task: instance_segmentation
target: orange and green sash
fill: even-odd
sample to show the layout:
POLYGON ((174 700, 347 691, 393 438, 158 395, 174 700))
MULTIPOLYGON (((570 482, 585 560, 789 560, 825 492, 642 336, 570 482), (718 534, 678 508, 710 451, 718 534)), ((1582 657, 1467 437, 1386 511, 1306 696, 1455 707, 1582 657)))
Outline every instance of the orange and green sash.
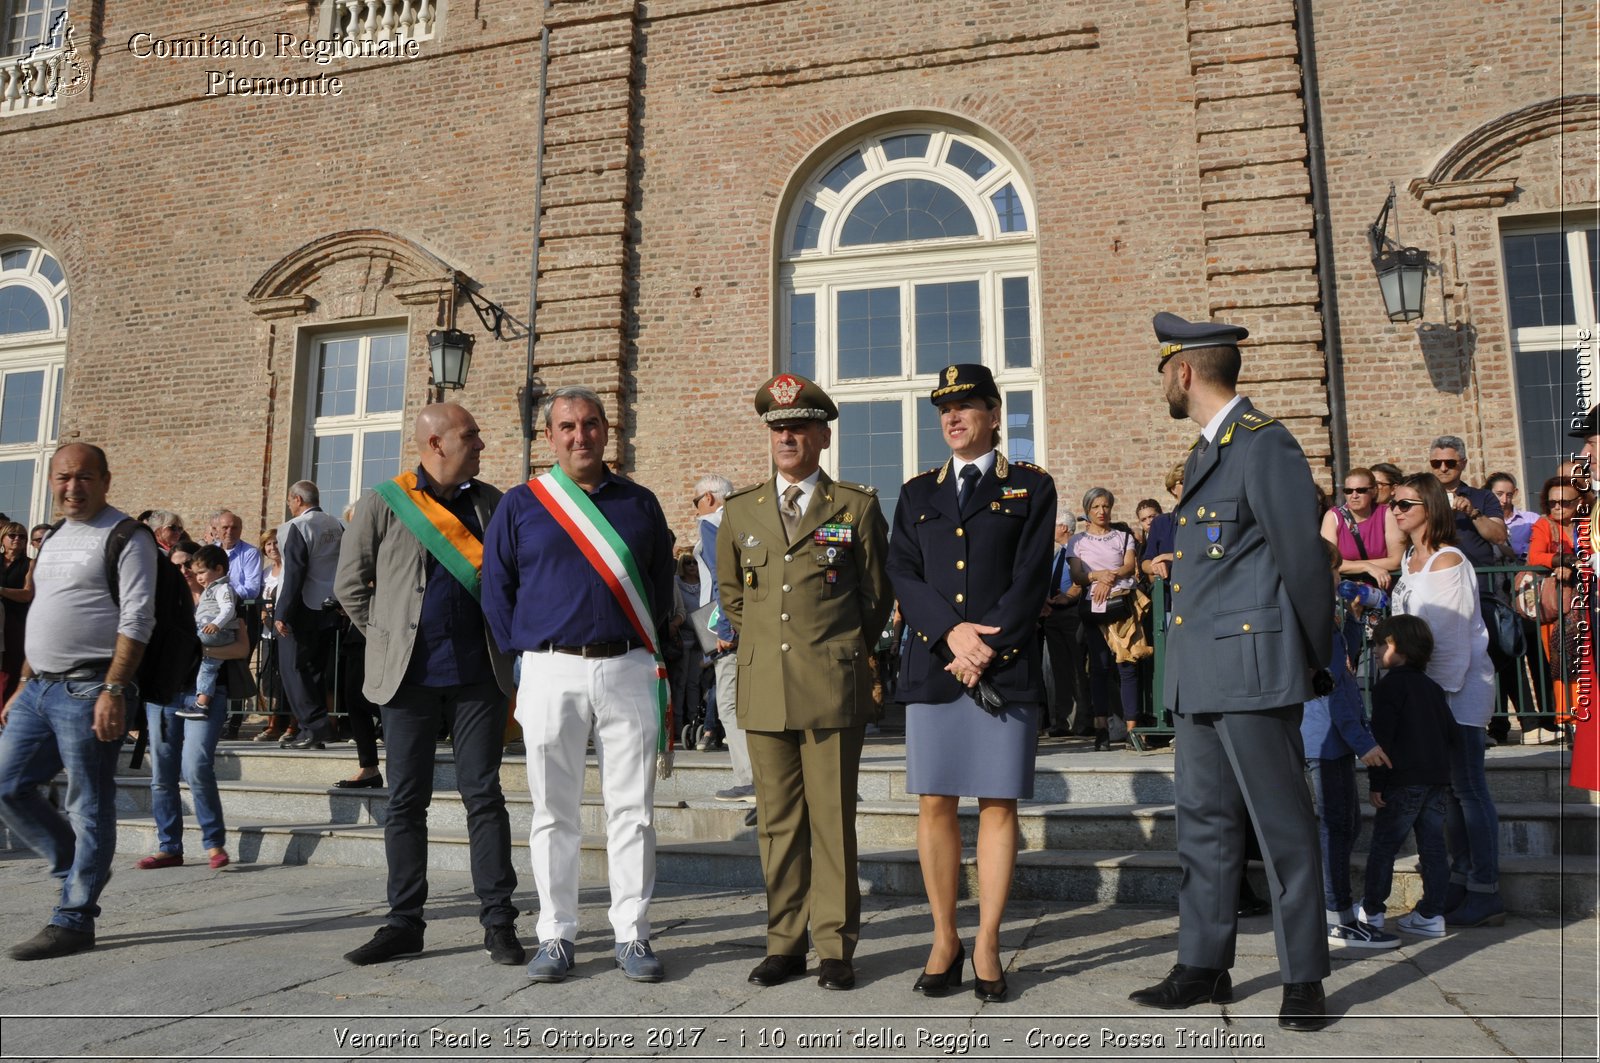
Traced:
POLYGON ((387 504, 398 520, 415 536, 425 549, 477 600, 481 600, 481 573, 483 561, 483 544, 459 519, 427 492, 419 489, 415 471, 406 471, 394 479, 376 485, 373 490, 387 504))

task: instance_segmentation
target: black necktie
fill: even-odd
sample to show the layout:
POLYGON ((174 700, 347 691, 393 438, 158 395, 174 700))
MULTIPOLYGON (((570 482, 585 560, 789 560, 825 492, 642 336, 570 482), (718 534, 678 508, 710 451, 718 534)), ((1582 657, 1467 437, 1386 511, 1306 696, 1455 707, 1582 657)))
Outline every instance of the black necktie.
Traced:
POLYGON ((962 510, 972 496, 973 490, 981 476, 981 473, 974 464, 969 464, 962 469, 960 475, 960 482, 958 492, 958 510, 962 510))

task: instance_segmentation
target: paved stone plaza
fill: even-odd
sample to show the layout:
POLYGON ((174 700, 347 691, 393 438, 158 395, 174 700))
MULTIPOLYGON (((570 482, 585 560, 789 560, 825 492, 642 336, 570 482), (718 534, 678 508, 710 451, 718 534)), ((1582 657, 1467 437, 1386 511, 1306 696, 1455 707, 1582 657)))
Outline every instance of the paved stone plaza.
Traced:
MULTIPOLYGON (((858 965, 861 985, 854 993, 825 993, 809 978, 764 991, 744 979, 763 953, 762 897, 748 891, 662 886, 653 909, 657 949, 669 971, 662 985, 635 985, 612 966, 604 886, 587 882, 576 970, 560 985, 532 985, 520 969, 488 964, 466 875, 434 871, 427 953, 391 964, 358 970, 341 953, 366 940, 384 912, 382 871, 371 868, 240 863, 216 873, 201 866, 140 873, 120 854, 93 953, 28 965, 0 958, 0 1058, 9 1059, 817 1059, 935 1058, 1008 1059, 1204 1058, 1594 1060, 1596 1051, 1598 921, 1514 916, 1503 928, 1468 931, 1354 959, 1337 954, 1327 987, 1336 1022, 1319 1034, 1281 1032, 1275 1021, 1279 992, 1269 918, 1247 920, 1234 973, 1237 1003, 1166 1015, 1141 1011, 1127 1001, 1127 992, 1158 980, 1174 959, 1177 918, 1172 908, 1018 902, 1011 906, 1004 941, 1011 1001, 980 1006, 969 991, 929 1001, 909 992, 929 935, 926 907, 905 898, 868 896, 858 965)), ((27 853, 0 853, 0 917, 9 940, 25 938, 48 918, 56 888, 27 853)), ((524 874, 518 904, 533 908, 530 877, 524 874)), ((970 936, 977 915, 968 903, 962 921, 970 936)), ((526 913, 519 927, 531 939, 533 916, 526 913)))

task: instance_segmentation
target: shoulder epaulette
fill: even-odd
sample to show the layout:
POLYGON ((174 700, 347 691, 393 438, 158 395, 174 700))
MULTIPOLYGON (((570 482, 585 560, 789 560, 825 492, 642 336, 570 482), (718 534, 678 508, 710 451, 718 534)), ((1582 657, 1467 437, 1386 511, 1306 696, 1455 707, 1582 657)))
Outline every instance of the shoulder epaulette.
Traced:
POLYGON ((936 465, 923 472, 913 475, 912 480, 920 479, 928 476, 932 476, 937 474, 943 466, 942 462, 940 465, 936 465))
POLYGON ((761 482, 736 489, 725 496, 725 501, 750 492, 762 486, 761 482))
POLYGON ((1015 459, 1011 459, 1010 464, 1013 468, 1018 467, 1042 474, 1048 475, 1047 470, 1033 463, 1015 459))
POLYGON ((1254 410, 1243 412, 1238 418, 1238 422, 1249 430, 1254 431, 1276 422, 1276 418, 1265 417, 1254 410))
POLYGON ((844 481, 835 481, 836 485, 842 487, 856 490, 869 495, 876 495, 877 490, 873 485, 862 484, 844 481))

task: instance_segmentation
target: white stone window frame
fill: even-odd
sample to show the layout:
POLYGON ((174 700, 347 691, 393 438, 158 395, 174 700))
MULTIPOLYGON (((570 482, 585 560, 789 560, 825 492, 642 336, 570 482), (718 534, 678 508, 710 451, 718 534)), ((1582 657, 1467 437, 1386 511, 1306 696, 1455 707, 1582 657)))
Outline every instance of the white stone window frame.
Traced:
POLYGON ((30 254, 21 268, 0 269, 0 287, 24 286, 42 299, 50 319, 45 330, 0 335, 0 408, 3 404, 6 383, 21 373, 42 372, 38 433, 32 441, 0 444, 0 463, 26 461, 34 464, 28 512, 7 512, 12 519, 30 525, 48 520, 53 509, 48 482, 48 463, 60 437, 61 405, 64 383, 65 349, 69 321, 68 286, 64 276, 58 283, 40 273, 40 267, 48 256, 60 270, 59 261, 42 247, 29 241, 13 241, 0 245, 0 256, 23 249, 30 254))
POLYGON ((409 40, 426 41, 441 37, 449 0, 322 0, 318 13, 317 35, 320 40, 350 40, 401 43, 409 40))
MULTIPOLYGON (((1043 387, 1036 209, 1030 187, 1002 150, 981 138, 936 126, 912 125, 889 128, 846 145, 810 172, 781 229, 777 324, 778 366, 790 365, 793 295, 815 295, 815 378, 837 403, 898 400, 901 413, 902 481, 927 469, 917 452, 918 409, 927 404, 936 374, 915 372, 915 286, 920 283, 978 281, 982 361, 994 374, 1001 396, 1024 391, 1032 396, 1032 438, 1035 461, 1047 452, 1043 387), (973 214, 977 235, 847 247, 839 246, 840 232, 854 205, 874 189, 903 178, 920 178, 938 183, 956 194, 973 214), (838 377, 834 325, 837 296, 840 291, 888 287, 900 289, 900 372, 890 375, 843 380, 838 377), (1001 282, 1015 276, 1029 279, 1029 366, 1005 367, 1001 282), (1028 226, 1019 232, 1003 232, 990 197, 1009 182, 1025 209, 1028 226), (977 179, 943 161, 950 143, 958 141, 983 153, 995 167, 977 179), (808 202, 827 212, 815 248, 793 251, 795 231, 808 202), (929 134, 929 148, 922 158, 887 159, 882 142, 906 134, 929 134), (833 168, 859 150, 866 168, 839 191, 820 183, 833 168)), ((825 470, 837 477, 842 447, 837 437, 822 459, 825 470)), ((1002 450, 1011 435, 1002 409, 1002 450)), ((887 494, 899 485, 876 485, 887 494)))
MULTIPOLYGON (((1495 248, 1505 301, 1506 322, 1513 367, 1513 381, 1517 381, 1517 363, 1519 356, 1551 351, 1574 352, 1580 343, 1587 344, 1590 404, 1600 400, 1600 306, 1596 305, 1587 248, 1587 233, 1600 227, 1600 215, 1584 212, 1575 219, 1524 218, 1503 218, 1495 248), (1565 237, 1568 279, 1572 287, 1574 318, 1573 323, 1511 328, 1511 282, 1504 258, 1505 237, 1545 235, 1562 232, 1565 237)), ((1536 510, 1541 481, 1521 485, 1521 504, 1536 510)), ((1522 429, 1525 414, 1521 407, 1520 382, 1512 389, 1517 418, 1519 447, 1526 445, 1522 429)), ((1567 397, 1568 413, 1575 412, 1579 383, 1575 361, 1573 367, 1573 394, 1567 397)), ((1566 430, 1569 426, 1563 423, 1560 434, 1567 443, 1566 430)), ((1518 479, 1528 479, 1526 467, 1518 479)))
POLYGON ((382 433, 400 432, 401 446, 399 468, 405 469, 404 399, 399 410, 368 412, 366 407, 373 340, 380 337, 397 337, 405 344, 410 334, 408 322, 391 321, 313 332, 307 337, 304 361, 306 383, 302 395, 304 431, 297 479, 317 481, 325 510, 337 517, 344 506, 359 499, 372 485, 359 482, 369 437, 382 433), (356 407, 352 414, 318 416, 318 407, 321 394, 321 362, 325 344, 355 339, 359 342, 355 385, 356 407), (351 437, 350 471, 347 483, 329 484, 318 482, 316 474, 317 441, 340 436, 351 437))

